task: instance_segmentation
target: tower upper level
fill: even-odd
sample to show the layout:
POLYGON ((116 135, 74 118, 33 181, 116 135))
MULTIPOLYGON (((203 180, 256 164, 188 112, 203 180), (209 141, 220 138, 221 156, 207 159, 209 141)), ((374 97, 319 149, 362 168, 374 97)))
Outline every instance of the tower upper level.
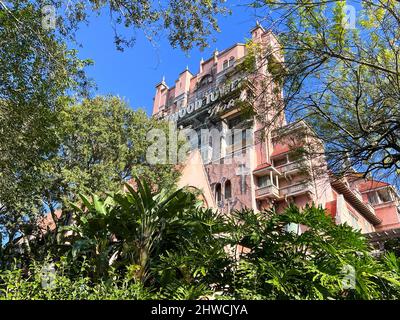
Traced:
MULTIPOLYGON (((168 86, 164 78, 156 86, 156 92, 153 101, 153 116, 177 121, 208 109, 221 97, 237 89, 238 84, 245 75, 236 73, 234 67, 239 65, 244 59, 248 53, 248 49, 246 45, 242 43, 237 43, 230 47, 221 51, 215 50, 212 55, 206 60, 200 59, 198 72, 194 74, 187 68, 181 72, 172 86, 168 86)), ((272 32, 265 30, 258 22, 255 27, 250 30, 252 41, 259 44, 269 54, 270 58, 282 64, 283 58, 278 41, 272 32)))

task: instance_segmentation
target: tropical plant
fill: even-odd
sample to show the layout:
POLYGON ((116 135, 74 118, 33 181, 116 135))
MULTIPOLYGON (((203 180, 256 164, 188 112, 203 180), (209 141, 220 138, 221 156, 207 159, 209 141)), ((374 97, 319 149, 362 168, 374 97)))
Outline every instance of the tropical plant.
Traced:
POLYGON ((302 210, 292 205, 282 213, 278 214, 274 211, 270 211, 259 214, 250 210, 235 212, 231 219, 232 245, 241 245, 247 248, 241 255, 236 268, 232 294, 237 298, 254 299, 395 299, 399 297, 400 291, 400 275, 398 271, 398 260, 392 256, 388 257, 385 263, 378 261, 371 253, 371 249, 363 235, 346 224, 336 225, 323 209, 309 206, 302 210))
MULTIPOLYGON (((194 292, 208 292, 210 283, 219 283, 228 273, 224 274, 224 268, 228 267, 229 261, 224 248, 226 240, 221 234, 224 230, 224 222, 221 216, 212 210, 201 208, 201 202, 197 201, 195 195, 183 189, 173 191, 166 189, 152 190, 150 185, 137 179, 134 186, 127 184, 124 192, 111 194, 103 200, 94 195, 90 199, 81 195, 81 202, 75 206, 74 225, 62 229, 74 232, 65 239, 71 244, 70 253, 73 259, 88 259, 94 267, 96 279, 107 278, 108 270, 113 267, 126 274, 130 280, 164 290, 173 284, 185 288, 197 285, 207 289, 194 292)), ((167 289, 165 295, 172 291, 167 289)))
POLYGON ((113 300, 127 299, 132 300, 155 299, 159 296, 150 292, 139 282, 134 283, 129 279, 125 278, 113 270, 109 270, 109 279, 93 282, 91 278, 86 275, 90 273, 90 264, 85 260, 79 263, 71 264, 67 258, 63 257, 53 264, 51 257, 47 257, 43 262, 33 261, 27 270, 23 270, 15 264, 9 270, 0 270, 0 300, 98 300, 102 299, 113 300))
POLYGON ((400 259, 388 251, 379 258, 372 254, 373 250, 361 233, 346 224, 336 225, 332 219, 321 207, 307 206, 303 209, 291 205, 280 214, 274 211, 256 212, 246 209, 224 216, 214 210, 203 208, 194 194, 185 189, 176 190, 152 188, 147 182, 136 179, 135 183, 126 185, 125 190, 100 197, 94 194, 89 197, 81 195, 79 202, 72 206, 74 213, 69 225, 61 228, 62 240, 57 246, 62 246, 61 255, 50 255, 37 260, 30 260, 29 264, 12 261, 0 268, 0 298, 11 299, 175 299, 395 299, 400 298, 400 259))

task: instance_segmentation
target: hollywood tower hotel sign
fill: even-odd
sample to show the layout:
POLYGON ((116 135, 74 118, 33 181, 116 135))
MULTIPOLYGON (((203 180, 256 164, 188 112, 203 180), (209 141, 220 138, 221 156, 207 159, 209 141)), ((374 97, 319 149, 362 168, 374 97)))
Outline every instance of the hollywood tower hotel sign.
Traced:
POLYGON ((289 203, 293 202, 300 206, 313 202, 327 209, 338 224, 346 222, 365 233, 400 227, 400 217, 397 207, 399 198, 394 188, 382 182, 366 180, 354 173, 342 181, 332 179, 328 172, 323 155, 323 145, 306 122, 286 123, 284 112, 273 107, 282 101, 282 90, 268 71, 283 66, 284 61, 278 41, 274 35, 258 24, 250 31, 252 41, 266 54, 260 59, 255 58, 256 74, 244 74, 240 69, 241 64, 249 53, 245 44, 238 43, 220 52, 215 51, 212 57, 205 61, 201 60, 198 74, 193 74, 186 68, 179 76, 173 87, 168 87, 164 80, 157 85, 153 106, 153 116, 159 119, 169 120, 181 129, 189 129, 202 137, 197 141, 203 141, 202 131, 221 133, 218 140, 206 139, 206 144, 195 145, 192 154, 197 152, 203 161, 192 170, 186 171, 181 179, 187 184, 210 194, 206 205, 227 212, 233 209, 250 208, 257 211, 273 207, 278 211, 283 210, 289 203), (307 158, 293 155, 293 139, 296 146, 303 146, 314 141, 318 148, 319 157, 307 158), (237 105, 240 100, 250 103, 256 112, 257 116, 245 112, 237 105), (264 97, 261 99, 248 99, 243 83, 251 87, 253 97, 264 97), (273 123, 267 130, 263 124, 269 121, 273 123), (242 132, 238 139, 231 132, 242 132), (378 201, 374 203, 368 199, 383 199, 378 201), (267 83, 261 89, 260 83, 267 83))
MULTIPOLYGON (((195 95, 190 99, 186 99, 182 96, 181 100, 177 100, 177 104, 180 106, 177 111, 165 117, 166 120, 179 122, 189 116, 193 113, 196 114, 206 108, 209 116, 213 116, 218 113, 232 108, 235 104, 235 100, 233 97, 221 105, 221 103, 217 104, 216 102, 221 100, 231 93, 235 92, 239 89, 243 79, 242 77, 236 78, 231 82, 225 81, 224 83, 218 84, 210 76, 205 78, 210 80, 211 86, 207 86, 208 82, 203 80, 202 84, 208 89, 205 93, 204 90, 198 90, 201 92, 197 95, 195 95)), ((244 93, 242 93, 243 98, 244 93)))

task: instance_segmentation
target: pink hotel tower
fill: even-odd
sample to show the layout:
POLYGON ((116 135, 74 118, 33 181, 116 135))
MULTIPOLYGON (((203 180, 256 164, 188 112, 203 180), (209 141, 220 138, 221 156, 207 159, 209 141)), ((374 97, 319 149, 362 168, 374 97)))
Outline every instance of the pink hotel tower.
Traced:
POLYGON ((191 144, 192 150, 186 163, 182 168, 182 176, 178 185, 191 187, 201 190, 206 205, 227 212, 233 209, 250 208, 258 211, 274 207, 278 212, 292 202, 301 207, 312 202, 326 208, 336 223, 346 223, 367 234, 373 244, 378 245, 386 239, 400 236, 400 218, 399 195, 393 186, 384 182, 364 178, 355 172, 351 172, 344 178, 338 179, 330 175, 323 156, 309 157, 299 155, 296 149, 312 145, 323 150, 323 144, 312 134, 312 130, 305 121, 287 123, 283 112, 272 112, 252 114, 245 113, 238 102, 253 101, 244 93, 250 90, 240 90, 244 83, 256 93, 261 79, 268 84, 268 88, 263 90, 266 99, 260 98, 251 102, 255 110, 272 110, 267 105, 271 99, 278 102, 282 100, 282 90, 271 80, 270 65, 282 65, 284 59, 280 54, 278 41, 270 31, 266 31, 258 23, 251 31, 251 40, 269 53, 265 63, 260 64, 256 58, 257 73, 251 76, 244 77, 240 67, 249 51, 244 44, 238 43, 220 52, 215 51, 212 57, 205 61, 201 60, 198 73, 194 75, 187 69, 180 73, 174 85, 170 88, 164 80, 157 85, 153 106, 153 117, 173 121, 179 129, 189 129, 198 134, 197 142, 191 144), (206 132, 220 133, 214 136, 206 132))

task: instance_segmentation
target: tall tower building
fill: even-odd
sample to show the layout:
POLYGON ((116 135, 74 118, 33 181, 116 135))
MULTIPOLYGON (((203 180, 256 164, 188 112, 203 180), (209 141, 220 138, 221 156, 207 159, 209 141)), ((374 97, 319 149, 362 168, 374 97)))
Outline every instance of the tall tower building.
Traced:
POLYGON ((323 206, 337 223, 346 223, 374 237, 380 232, 400 229, 399 196, 394 187, 386 183, 362 178, 359 174, 352 172, 340 179, 330 174, 323 155, 324 145, 305 121, 287 123, 284 115, 282 87, 274 75, 284 66, 284 58, 278 41, 274 34, 258 24, 250 31, 251 43, 247 45, 238 43, 222 51, 215 50, 210 58, 200 61, 198 73, 194 74, 186 68, 179 75, 173 86, 169 87, 164 79, 157 85, 153 105, 153 117, 170 121, 187 136, 192 154, 198 152, 200 157, 188 157, 202 162, 194 164, 187 161, 186 166, 198 165, 196 170, 185 169, 182 184, 195 187, 209 194, 205 198, 213 198, 207 202, 209 206, 225 212, 236 209, 249 208, 259 211, 270 208, 281 211, 291 202, 301 207, 313 203, 323 206))

